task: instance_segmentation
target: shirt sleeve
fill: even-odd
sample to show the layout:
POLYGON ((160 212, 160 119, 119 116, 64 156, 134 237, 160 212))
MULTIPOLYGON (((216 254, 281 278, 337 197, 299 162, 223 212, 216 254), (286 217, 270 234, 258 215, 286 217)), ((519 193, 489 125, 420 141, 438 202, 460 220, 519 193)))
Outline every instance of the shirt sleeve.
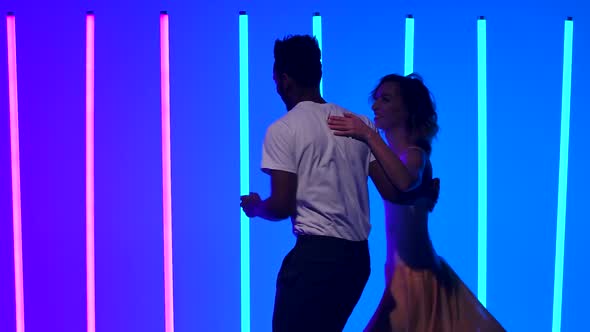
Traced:
POLYGON ((267 130, 263 143, 261 169, 267 173, 271 170, 277 170, 289 172, 296 174, 297 169, 295 151, 295 136, 292 130, 283 122, 279 120, 271 125, 267 130))

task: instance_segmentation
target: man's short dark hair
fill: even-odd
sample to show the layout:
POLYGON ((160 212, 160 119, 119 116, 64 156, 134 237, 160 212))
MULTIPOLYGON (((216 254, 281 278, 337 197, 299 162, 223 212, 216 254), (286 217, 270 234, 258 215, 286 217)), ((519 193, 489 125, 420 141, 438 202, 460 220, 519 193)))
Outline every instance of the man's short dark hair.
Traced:
POLYGON ((277 39, 274 46, 274 55, 275 61, 274 66, 274 70, 276 74, 280 75, 284 73, 294 79, 301 87, 310 88, 318 88, 322 75, 321 52, 316 38, 308 35, 295 35, 286 37, 281 40, 277 39))

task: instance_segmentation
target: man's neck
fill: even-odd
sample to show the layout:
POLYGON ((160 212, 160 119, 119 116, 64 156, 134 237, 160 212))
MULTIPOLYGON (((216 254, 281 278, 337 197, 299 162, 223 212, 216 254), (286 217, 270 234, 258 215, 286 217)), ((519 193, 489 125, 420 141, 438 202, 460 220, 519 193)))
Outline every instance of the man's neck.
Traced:
POLYGON ((303 91, 294 98, 292 100, 291 105, 289 105, 288 109, 290 110, 295 107, 298 103, 306 101, 308 101, 321 104, 325 104, 326 102, 321 95, 318 88, 318 90, 317 91, 313 90, 303 91))

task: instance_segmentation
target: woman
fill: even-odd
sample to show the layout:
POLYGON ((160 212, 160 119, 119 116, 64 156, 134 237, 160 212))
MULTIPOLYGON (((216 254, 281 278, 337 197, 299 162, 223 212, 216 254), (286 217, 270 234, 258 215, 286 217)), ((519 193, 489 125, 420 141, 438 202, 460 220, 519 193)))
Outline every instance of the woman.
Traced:
POLYGON ((359 118, 351 114, 329 117, 328 124, 335 135, 352 137, 364 141, 370 146, 375 157, 380 163, 391 183, 397 190, 399 198, 396 202, 411 201, 409 205, 385 201, 387 251, 385 271, 387 285, 381 300, 365 331, 409 331, 416 332, 427 331, 448 332, 477 331, 505 331, 502 327, 488 312, 443 259, 436 254, 428 233, 428 215, 433 203, 428 197, 427 190, 432 181, 432 167, 430 162, 431 144, 438 131, 437 114, 429 91, 418 75, 401 76, 393 74, 383 77, 372 94, 375 126, 383 131, 387 142, 359 118))

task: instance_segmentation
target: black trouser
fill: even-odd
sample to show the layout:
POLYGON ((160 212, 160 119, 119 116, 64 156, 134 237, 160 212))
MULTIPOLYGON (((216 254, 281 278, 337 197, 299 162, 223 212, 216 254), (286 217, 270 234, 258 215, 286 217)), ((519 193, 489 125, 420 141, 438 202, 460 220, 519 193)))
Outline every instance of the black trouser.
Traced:
POLYGON ((273 332, 341 332, 360 297, 370 274, 370 261, 367 241, 350 241, 336 238, 320 236, 299 236, 295 246, 284 259, 277 280, 277 286, 273 318, 273 332))

